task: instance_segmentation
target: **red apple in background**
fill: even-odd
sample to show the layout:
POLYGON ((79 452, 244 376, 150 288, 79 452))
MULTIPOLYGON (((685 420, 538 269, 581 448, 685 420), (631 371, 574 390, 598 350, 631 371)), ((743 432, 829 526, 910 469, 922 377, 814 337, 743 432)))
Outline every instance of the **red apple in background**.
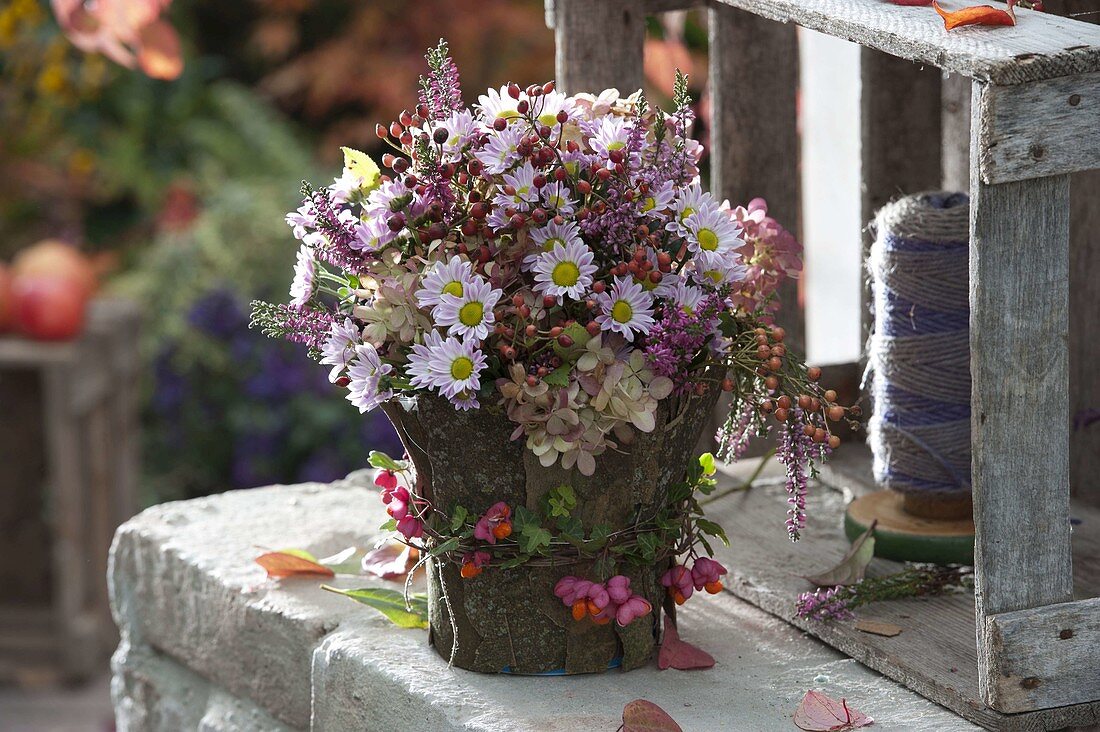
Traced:
POLYGON ((40 340, 68 340, 79 334, 83 327, 88 297, 79 285, 68 280, 38 275, 28 275, 15 278, 11 290, 14 319, 20 332, 32 338, 40 340))
POLYGON ((95 271, 89 259, 73 246, 59 240, 48 239, 39 242, 19 252, 12 263, 12 274, 16 280, 26 277, 44 278, 61 280, 76 288, 85 299, 95 293, 96 279, 95 271))
POLYGON ((12 276, 8 267, 4 264, 0 262, 0 334, 11 330, 13 326, 12 287, 12 276))

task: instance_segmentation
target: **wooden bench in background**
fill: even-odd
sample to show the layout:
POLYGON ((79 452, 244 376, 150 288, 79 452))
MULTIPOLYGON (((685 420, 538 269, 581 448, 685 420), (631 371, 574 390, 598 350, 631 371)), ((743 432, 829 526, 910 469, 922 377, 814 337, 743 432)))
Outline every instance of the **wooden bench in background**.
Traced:
POLYGON ((98 299, 92 303, 85 332, 72 343, 38 343, 9 335, 0 338, 0 680, 26 683, 82 679, 99 672, 118 639, 108 606, 106 580, 108 550, 115 528, 137 511, 139 437, 138 376, 140 369, 137 340, 140 316, 135 305, 123 300, 98 299))
MULTIPOLYGON (((857 633, 844 625, 793 621, 794 595, 807 586, 791 574, 792 550, 756 528, 780 519, 762 491, 755 491, 721 514, 734 546, 728 552, 733 592, 805 628, 854 657, 990 729, 1048 729, 1100 723, 1100 516, 1100 471, 1100 426, 1070 433, 1073 414, 1100 405, 1100 55, 1100 27, 1050 13, 1022 11, 1017 27, 945 29, 931 8, 900 7, 883 0, 546 0, 548 24, 556 30, 558 87, 568 92, 616 87, 625 92, 641 87, 645 15, 700 6, 710 14, 711 190, 738 203, 760 195, 794 232, 800 232, 797 25, 861 44, 861 161, 863 221, 894 196, 947 186, 971 191, 971 315, 976 593, 970 595, 885 604, 908 630, 889 639, 857 633), (1071 542, 1071 485, 1079 525, 1071 542)), ((858 492, 872 485, 869 454, 857 445, 838 458, 837 481, 858 492)), ((788 291, 783 324, 795 338, 804 332, 804 318, 788 291)), ((1049 11, 1098 10, 1093 0, 1048 0, 1049 11)), ((842 550, 843 533, 808 542, 821 555, 842 550)), ((840 519, 844 503, 825 498, 820 518, 840 519)), ((834 378, 853 383, 858 364, 834 368, 834 378)))

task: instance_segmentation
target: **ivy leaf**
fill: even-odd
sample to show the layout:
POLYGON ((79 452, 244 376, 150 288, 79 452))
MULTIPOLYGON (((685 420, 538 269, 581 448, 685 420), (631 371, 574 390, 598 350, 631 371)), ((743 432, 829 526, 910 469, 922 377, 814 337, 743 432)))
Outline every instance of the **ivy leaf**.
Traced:
POLYGON ((718 538, 723 542, 725 546, 729 546, 729 540, 723 528, 716 523, 706 519, 698 518, 694 521, 700 530, 707 534, 718 538))
POLYGON ((456 505, 453 512, 451 523, 451 527, 452 531, 457 531, 465 523, 468 516, 468 512, 466 508, 460 505, 456 505))
POLYGON ((510 559, 506 560, 499 565, 501 569, 508 569, 516 567, 526 562, 531 558, 527 555, 518 555, 510 559))
POLYGON ((583 550, 591 552, 598 551, 606 546, 610 531, 609 527, 603 524, 593 527, 589 535, 589 539, 584 543, 583 550))
POLYGON ((682 728, 660 707, 652 702, 641 699, 637 699, 626 704, 623 711, 622 720, 622 732, 682 732, 682 728))
POLYGON ((391 518, 380 526, 380 531, 395 531, 397 526, 397 521, 391 518))
POLYGON ((312 555, 302 550, 291 549, 265 553, 254 560, 265 569, 269 578, 281 578, 301 576, 314 576, 331 577, 335 576, 333 570, 318 563, 312 555))
POLYGON ((537 554, 543 549, 549 546, 552 539, 552 536, 549 531, 536 524, 526 524, 521 532, 519 542, 522 551, 528 554, 537 554))
POLYGON ((409 596, 411 610, 406 608, 404 595, 396 590, 377 588, 342 589, 322 584, 322 589, 345 596, 378 610, 396 625, 403 628, 428 628, 428 607, 426 594, 420 593, 409 596))
POLYGON ((370 451, 368 458, 368 462, 372 467, 383 470, 400 471, 407 469, 408 465, 405 461, 396 461, 386 454, 378 451, 370 451))
POLYGON ((560 538, 576 546, 582 545, 584 540, 584 532, 583 525, 580 520, 574 517, 564 517, 558 519, 557 524, 560 538))
POLYGON ((643 559, 647 562, 653 562, 655 558, 658 544, 658 539, 655 533, 651 532, 645 532, 638 535, 637 541, 642 554, 643 559))
POLYGON ((595 575, 596 581, 603 582, 616 574, 617 562, 613 557, 605 554, 600 556, 595 562, 593 566, 593 571, 595 575))
POLYGON ((537 514, 523 506, 516 506, 513 513, 513 528, 515 533, 522 533, 528 525, 541 526, 541 521, 537 514))
POLYGON ((874 554, 875 539, 873 533, 877 521, 873 521, 870 527, 854 541, 842 560, 835 566, 817 574, 803 577, 819 587, 830 587, 840 585, 851 585, 857 583, 863 579, 867 567, 873 558, 874 554))
POLYGON ((548 491, 547 498, 548 512, 551 517, 568 517, 572 509, 576 508, 576 497, 574 491, 570 485, 563 485, 548 491))

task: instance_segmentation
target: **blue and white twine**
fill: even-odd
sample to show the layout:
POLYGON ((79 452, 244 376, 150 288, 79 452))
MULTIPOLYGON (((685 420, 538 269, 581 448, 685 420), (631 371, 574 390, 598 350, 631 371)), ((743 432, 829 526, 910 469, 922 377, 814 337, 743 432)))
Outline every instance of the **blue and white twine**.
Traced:
POLYGON ((874 475, 878 485, 904 493, 953 494, 969 492, 971 460, 970 429, 971 380, 969 367, 968 196, 960 193, 934 192, 905 197, 880 209, 875 220, 876 237, 868 261, 874 295, 875 327, 869 343, 869 368, 873 375, 869 440, 874 458, 874 475))

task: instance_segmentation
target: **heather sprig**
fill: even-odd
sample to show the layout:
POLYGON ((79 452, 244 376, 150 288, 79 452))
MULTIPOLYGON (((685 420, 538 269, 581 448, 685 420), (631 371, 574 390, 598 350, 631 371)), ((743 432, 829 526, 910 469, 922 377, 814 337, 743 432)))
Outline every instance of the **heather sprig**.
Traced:
POLYGON ((853 617, 852 610, 872 602, 942 594, 956 588, 969 588, 972 584, 973 568, 964 566, 946 566, 915 564, 895 574, 874 578, 866 578, 852 585, 823 588, 800 594, 796 608, 799 617, 820 620, 844 620, 853 617))

